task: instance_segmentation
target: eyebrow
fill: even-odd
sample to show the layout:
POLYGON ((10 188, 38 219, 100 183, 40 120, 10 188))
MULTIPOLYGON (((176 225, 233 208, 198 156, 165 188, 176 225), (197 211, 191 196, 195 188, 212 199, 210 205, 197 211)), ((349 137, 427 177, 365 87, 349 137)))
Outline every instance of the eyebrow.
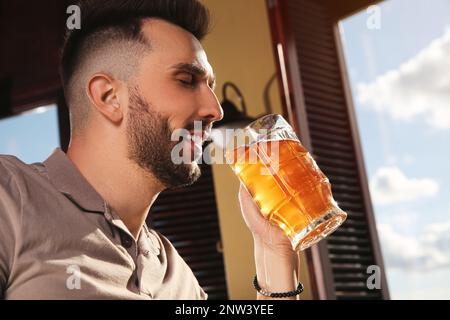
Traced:
MULTIPOLYGON (((190 73, 198 77, 202 77, 202 78, 206 77, 207 73, 206 69, 199 65, 194 63, 179 63, 175 65, 170 68, 181 72, 185 72, 190 73)), ((211 83, 212 81, 212 86, 214 90, 216 83, 216 76, 217 75, 213 74, 210 78, 211 83)))

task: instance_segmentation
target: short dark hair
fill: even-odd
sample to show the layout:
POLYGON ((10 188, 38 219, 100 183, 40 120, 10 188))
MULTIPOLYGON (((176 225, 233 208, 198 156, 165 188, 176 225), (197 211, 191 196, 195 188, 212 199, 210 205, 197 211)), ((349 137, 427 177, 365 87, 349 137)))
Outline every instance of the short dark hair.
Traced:
POLYGON ((81 14, 81 29, 67 30, 61 56, 60 72, 63 88, 66 89, 83 56, 83 50, 85 41, 97 33, 107 30, 113 31, 116 39, 146 42, 141 32, 143 19, 150 18, 158 18, 174 24, 193 34, 200 42, 209 31, 209 11, 199 0, 81 0, 78 4, 81 14))

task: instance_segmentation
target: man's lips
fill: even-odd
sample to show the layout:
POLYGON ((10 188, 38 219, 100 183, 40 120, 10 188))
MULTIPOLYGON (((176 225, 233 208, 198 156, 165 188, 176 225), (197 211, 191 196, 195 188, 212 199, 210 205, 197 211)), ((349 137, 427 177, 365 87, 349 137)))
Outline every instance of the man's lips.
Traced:
POLYGON ((191 140, 198 144, 202 145, 206 142, 205 141, 209 140, 211 135, 211 131, 207 130, 201 131, 192 130, 188 132, 191 134, 191 140))
POLYGON ((208 132, 202 131, 198 131, 200 132, 189 132, 185 138, 184 142, 189 144, 190 146, 190 152, 193 157, 193 160, 196 161, 200 158, 203 152, 203 144, 206 139, 210 135, 208 132))

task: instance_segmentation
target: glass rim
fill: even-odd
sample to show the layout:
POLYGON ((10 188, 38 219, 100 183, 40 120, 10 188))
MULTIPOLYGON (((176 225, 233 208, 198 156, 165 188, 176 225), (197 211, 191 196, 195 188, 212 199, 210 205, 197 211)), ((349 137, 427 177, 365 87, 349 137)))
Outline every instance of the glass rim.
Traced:
POLYGON ((228 154, 240 147, 250 146, 256 143, 261 142, 289 140, 300 141, 296 135, 292 127, 282 115, 278 114, 267 114, 255 120, 245 127, 238 130, 239 134, 230 135, 230 141, 226 136, 227 143, 224 144, 225 154, 228 154))
MULTIPOLYGON (((256 130, 265 129, 270 130, 273 128, 267 128, 259 127, 259 129, 256 125, 261 123, 264 122, 265 119, 272 118, 277 118, 277 120, 281 120, 285 126, 293 128, 291 126, 283 116, 279 114, 273 113, 271 114, 267 114, 260 117, 256 119, 242 129, 247 130, 256 130)), ((274 124, 276 123, 275 121, 274 124)))

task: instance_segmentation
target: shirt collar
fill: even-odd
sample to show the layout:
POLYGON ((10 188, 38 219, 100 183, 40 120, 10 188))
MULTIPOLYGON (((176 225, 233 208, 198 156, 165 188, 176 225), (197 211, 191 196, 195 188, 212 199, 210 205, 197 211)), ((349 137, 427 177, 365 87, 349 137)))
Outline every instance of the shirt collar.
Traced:
POLYGON ((56 188, 78 206, 85 211, 92 212, 97 212, 104 213, 106 208, 106 203, 100 195, 84 177, 74 164, 60 148, 57 148, 47 160, 43 163, 47 171, 49 179, 56 188))

